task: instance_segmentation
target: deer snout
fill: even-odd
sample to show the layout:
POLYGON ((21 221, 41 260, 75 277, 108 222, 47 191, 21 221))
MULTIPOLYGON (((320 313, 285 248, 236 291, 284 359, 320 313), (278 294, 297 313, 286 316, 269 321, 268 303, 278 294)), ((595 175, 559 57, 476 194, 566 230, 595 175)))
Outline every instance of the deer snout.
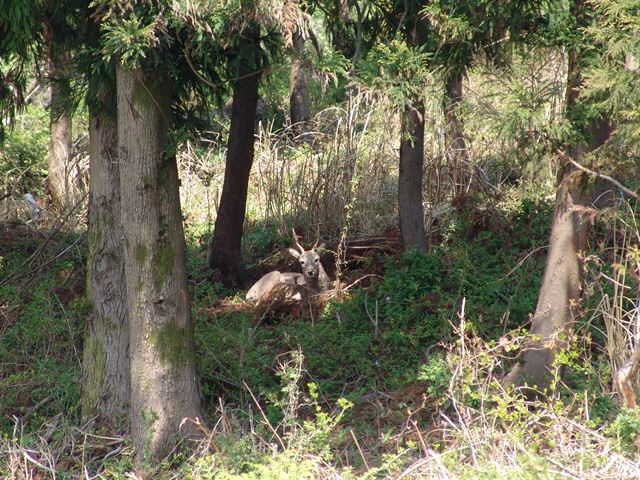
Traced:
POLYGON ((308 277, 312 277, 316 276, 316 271, 312 269, 310 269, 306 271, 308 277))

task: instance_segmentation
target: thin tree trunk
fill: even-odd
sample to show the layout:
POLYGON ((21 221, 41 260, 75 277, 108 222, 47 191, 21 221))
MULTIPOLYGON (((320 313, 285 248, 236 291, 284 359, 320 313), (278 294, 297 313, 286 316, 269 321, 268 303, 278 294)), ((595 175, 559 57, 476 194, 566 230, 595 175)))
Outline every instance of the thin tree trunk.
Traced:
POLYGON ((68 59, 66 53, 60 52, 58 47, 52 46, 49 53, 50 97, 50 136, 48 156, 48 167, 47 188, 53 202, 58 205, 68 205, 73 197, 74 178, 70 170, 70 164, 72 144, 72 116, 68 102, 69 87, 68 70, 68 59))
MULTIPOLYGON (((129 342, 129 328, 127 313, 120 205, 120 186, 118 152, 117 121, 105 114, 89 113, 90 185, 88 223, 89 254, 87 272, 87 297, 93 308, 87 324, 84 343, 82 385, 82 415, 85 420, 97 415, 100 423, 109 423, 114 431, 126 430, 130 395, 129 342)), ((113 94, 104 102, 112 106, 116 100, 114 83, 113 94)))
POLYGON ((413 248, 423 251, 427 251, 427 246, 424 222, 424 215, 422 201, 422 187, 424 156, 424 118, 425 110, 423 101, 415 98, 411 105, 406 106, 402 114, 401 129, 400 162, 398 182, 398 200, 400 228, 404 250, 413 248))
POLYGON ((458 109, 463 97, 463 73, 453 73, 446 78, 445 87, 445 96, 444 107, 446 127, 445 130, 445 141, 450 175, 455 196, 461 196, 465 194, 468 184, 468 177, 467 170, 469 166, 468 149, 464 134, 463 122, 458 113, 458 109))
POLYGON ((244 280, 245 273, 241 250, 242 235, 247 199, 249 178, 254 158, 255 126, 255 119, 258 97, 259 73, 251 74, 252 67, 240 68, 239 77, 234 84, 231 120, 223 187, 213 235, 210 262, 211 269, 220 271, 224 283, 228 285, 237 285, 244 280))
POLYGON ((179 197, 177 168, 174 154, 168 153, 167 129, 171 126, 170 110, 171 94, 166 78, 147 76, 138 69, 127 71, 117 65, 117 100, 121 198, 125 244, 124 250, 130 332, 131 400, 130 410, 131 436, 136 452, 136 464, 144 469, 156 464, 172 451, 181 438, 196 434, 193 423, 187 422, 180 426, 183 419, 201 417, 201 395, 195 360, 195 347, 185 264, 185 245, 179 197))
POLYGON ((303 132, 306 130, 305 125, 311 118, 310 109, 310 100, 307 80, 307 76, 304 65, 305 48, 304 47, 304 39, 300 31, 296 30, 293 35, 293 46, 292 50, 293 56, 291 64, 290 85, 290 108, 291 124, 296 126, 297 132, 303 132))

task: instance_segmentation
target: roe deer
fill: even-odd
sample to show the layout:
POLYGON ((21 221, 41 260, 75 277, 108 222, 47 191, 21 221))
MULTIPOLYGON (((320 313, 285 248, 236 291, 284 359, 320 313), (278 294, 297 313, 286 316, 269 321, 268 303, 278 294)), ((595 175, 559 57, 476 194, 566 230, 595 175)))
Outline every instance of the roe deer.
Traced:
POLYGON ((299 238, 293 229, 293 237, 295 245, 300 251, 289 247, 288 252, 298 260, 302 269, 302 273, 273 271, 266 274, 262 277, 251 287, 246 296, 247 301, 259 302, 270 297, 277 287, 285 290, 285 299, 300 300, 328 290, 331 281, 321 263, 317 249, 322 248, 325 244, 318 246, 319 238, 310 250, 306 250, 299 244, 299 238))

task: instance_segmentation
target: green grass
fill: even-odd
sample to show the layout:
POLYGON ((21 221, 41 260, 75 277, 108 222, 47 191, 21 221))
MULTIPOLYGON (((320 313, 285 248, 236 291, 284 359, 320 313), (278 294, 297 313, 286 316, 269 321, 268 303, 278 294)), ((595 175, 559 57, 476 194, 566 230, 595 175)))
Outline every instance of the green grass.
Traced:
MULTIPOLYGON (((214 399, 221 394, 240 403, 246 400, 245 382, 264 396, 272 396, 277 387, 274 362, 278 355, 300 349, 305 355, 308 374, 328 400, 344 396, 355 398, 369 391, 398 389, 415 382, 417 369, 434 346, 454 340, 454 331, 463 297, 468 327, 487 340, 496 340, 510 330, 524 325, 534 308, 545 259, 544 252, 528 256, 524 246, 542 244, 549 233, 549 206, 524 202, 519 207, 499 218, 490 218, 491 225, 469 237, 470 226, 460 227, 455 237, 427 254, 409 252, 397 259, 386 260, 384 277, 366 290, 355 289, 342 301, 331 301, 320 316, 312 319, 302 311, 302 317, 277 319, 266 324, 244 309, 212 315, 196 313, 196 336, 202 351, 200 368, 206 393, 214 399)), ((196 292, 194 303, 197 311, 210 305, 212 295, 196 292)), ((460 223, 471 222, 469 218, 460 216, 460 223)))
MULTIPOLYGON (((304 308, 295 314, 261 318, 247 307, 211 308, 243 295, 211 283, 206 263, 207 231, 187 231, 188 278, 192 294, 198 365, 209 418, 220 419, 220 398, 224 398, 224 415, 232 430, 215 435, 215 448, 194 458, 180 457, 164 467, 168 473, 180 469, 186 478, 272 479, 335 476, 345 479, 376 478, 398 474, 422 456, 420 442, 408 433, 397 436, 410 417, 431 437, 427 440, 453 478, 554 478, 554 466, 546 460, 549 417, 535 417, 540 432, 530 431, 531 409, 520 399, 505 395, 492 378, 502 362, 494 352, 505 333, 523 326, 534 308, 545 260, 544 246, 549 234, 550 207, 539 201, 521 201, 489 213, 480 209, 455 214, 444 242, 428 253, 409 252, 397 258, 373 259, 383 276, 365 289, 352 289, 342 301, 332 300, 312 318, 304 308), (471 441, 456 430, 441 439, 431 428, 445 416, 455 422, 460 409, 468 413, 472 429, 496 435, 506 429, 514 437, 513 444, 528 445, 515 454, 520 465, 506 463, 488 444, 473 444, 481 463, 473 466, 464 455, 449 446, 471 441), (465 354, 461 353, 459 315, 465 298, 465 354), (365 447, 369 470, 354 444, 350 431, 365 447), (277 429, 284 445, 269 451, 278 442, 271 429, 277 429), (350 409, 342 399, 354 402, 350 409)), ((0 287, 5 315, 0 345, 2 405, 1 434, 12 439, 16 417, 28 416, 19 440, 24 447, 45 448, 37 434, 61 411, 70 427, 78 422, 83 322, 88 313, 86 302, 72 287, 82 280, 85 251, 80 249, 58 259, 28 282, 10 282, 0 287)), ((620 451, 632 456, 638 428, 634 414, 619 412, 602 383, 610 380, 606 359, 587 342, 578 342, 575 348, 558 357, 566 373, 551 404, 536 406, 562 419, 587 415, 576 395, 589 407, 590 419, 583 428, 597 428, 614 421, 607 433, 620 451)), ((15 243, 3 249, 2 278, 19 270, 36 245, 15 243)), ((257 229, 249 239, 265 253, 282 248, 283 239, 271 237, 272 230, 257 229)), ((130 456, 122 455, 103 464, 113 478, 124 478, 130 467, 130 456)), ((72 238, 60 236, 43 255, 52 256, 72 238)), ((599 461, 587 451, 584 455, 597 466, 599 461)))
MULTIPOLYGON (((7 307, 0 343, 0 389, 3 393, 2 398, 3 415, 0 419, 0 430, 7 433, 13 426, 12 415, 20 416, 29 413, 32 427, 38 428, 40 422, 61 412, 76 419, 80 395, 80 367, 82 336, 86 309, 70 291, 71 285, 67 287, 62 286, 66 279, 72 283, 82 281, 70 260, 55 263, 36 278, 25 284, 8 284, 0 287, 0 297, 7 307), (32 408, 40 403, 39 409, 32 408)), ((21 266, 27 257, 22 251, 8 257, 2 273, 7 275, 13 267, 21 266)))

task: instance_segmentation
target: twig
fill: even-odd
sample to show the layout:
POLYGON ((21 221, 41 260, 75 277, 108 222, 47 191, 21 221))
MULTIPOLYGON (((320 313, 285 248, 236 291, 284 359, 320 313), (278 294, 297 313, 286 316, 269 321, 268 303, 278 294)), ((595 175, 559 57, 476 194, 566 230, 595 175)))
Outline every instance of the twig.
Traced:
POLYGON ((363 280, 369 277, 373 277, 382 278, 380 275, 374 274, 367 274, 357 279, 353 282, 347 286, 343 288, 344 291, 348 290, 363 280))
POLYGON ((368 472, 370 468, 368 464, 361 448, 358 441, 353 432, 353 430, 350 430, 351 437, 352 437, 365 466, 368 472))
MULTIPOLYGON (((89 193, 85 193, 77 202, 64 216, 58 218, 54 226, 47 237, 21 266, 17 268, 6 277, 0 281, 0 287, 12 279, 15 281, 33 273, 33 271, 17 275, 18 272, 32 265, 35 260, 53 238, 57 234, 60 232, 62 227, 84 201, 87 197, 89 193)), ((49 260, 45 265, 47 265, 59 257, 61 255, 57 255, 53 260, 49 260)), ((75 243, 61 253, 63 254, 75 245, 75 243)))
POLYGON ((400 480, 406 477, 415 471, 426 465, 434 459, 430 457, 426 457, 421 459, 410 466, 399 475, 395 480, 400 480))
MULTIPOLYGON (((564 476, 577 480, 580 480, 584 477, 580 477, 578 473, 573 471, 561 463, 557 461, 552 458, 548 457, 547 461, 560 469, 562 471, 556 472, 564 476)), ((529 453, 520 446, 523 451, 528 454, 529 453)))
POLYGON ((254 402, 261 414, 265 422, 274 435, 277 439, 283 451, 287 449, 286 448, 284 442, 280 436, 271 424, 265 414, 259 403, 247 383, 243 381, 244 386, 250 394, 254 402))
POLYGON ((55 477, 56 479, 56 471, 53 469, 49 467, 44 465, 36 460, 28 454, 26 449, 22 449, 22 454, 26 460, 34 464, 43 470, 48 472, 52 474, 54 479, 55 477))
POLYGON ((525 257, 520 260, 507 274, 502 277, 502 279, 506 279, 518 269, 530 256, 543 249, 549 248, 548 247, 548 245, 543 245, 545 246, 538 247, 534 249, 525 255, 525 257))
POLYGON ((411 422, 418 436, 422 450, 423 450, 423 454, 427 457, 429 456, 429 450, 427 446, 423 436, 420 430, 416 421, 412 419, 411 422))

